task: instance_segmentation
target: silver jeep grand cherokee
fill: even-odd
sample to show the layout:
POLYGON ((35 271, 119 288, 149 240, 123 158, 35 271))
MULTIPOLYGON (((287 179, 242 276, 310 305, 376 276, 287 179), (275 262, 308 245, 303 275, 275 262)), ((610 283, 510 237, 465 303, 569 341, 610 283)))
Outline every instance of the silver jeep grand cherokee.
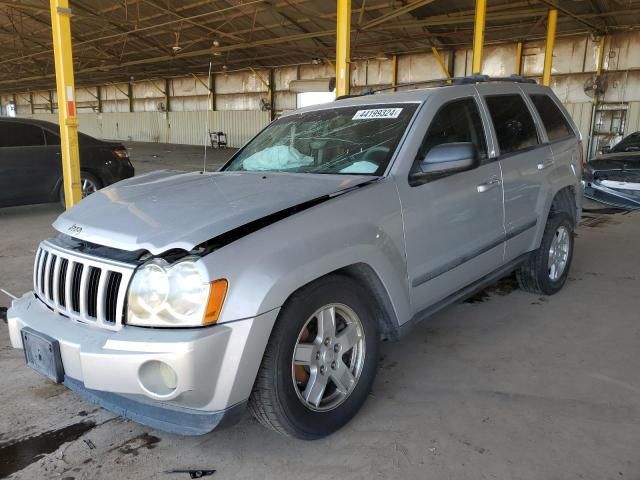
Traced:
POLYGON ((538 294, 555 294, 565 284, 573 253, 573 233, 581 211, 582 148, 577 129, 551 90, 518 78, 495 80, 476 77, 457 80, 446 86, 350 98, 289 113, 265 128, 216 173, 159 171, 129 179, 99 191, 59 217, 53 225, 61 234, 42 242, 35 258, 33 291, 14 301, 7 315, 12 346, 24 349, 28 365, 106 408, 154 428, 190 435, 203 434, 237 419, 247 405, 259 421, 280 433, 309 440, 333 433, 354 416, 367 397, 376 372, 378 341, 399 338, 418 321, 515 270, 522 288, 538 294))

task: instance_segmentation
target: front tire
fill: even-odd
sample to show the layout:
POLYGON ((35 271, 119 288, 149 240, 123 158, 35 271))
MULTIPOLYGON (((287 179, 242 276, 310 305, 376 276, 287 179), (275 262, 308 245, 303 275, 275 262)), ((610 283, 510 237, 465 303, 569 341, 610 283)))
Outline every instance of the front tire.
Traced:
POLYGON ((520 288, 531 293, 546 295, 552 295, 560 291, 565 284, 572 261, 574 245, 574 224, 568 213, 560 212, 549 217, 539 249, 531 253, 526 262, 516 273, 520 288))
POLYGON ((376 374, 378 336, 375 312, 367 300, 370 295, 362 286, 349 278, 339 275, 331 275, 318 280, 296 292, 282 308, 266 349, 249 403, 249 408, 256 419, 265 426, 287 436, 308 440, 324 437, 336 431, 354 417, 366 399, 376 374))

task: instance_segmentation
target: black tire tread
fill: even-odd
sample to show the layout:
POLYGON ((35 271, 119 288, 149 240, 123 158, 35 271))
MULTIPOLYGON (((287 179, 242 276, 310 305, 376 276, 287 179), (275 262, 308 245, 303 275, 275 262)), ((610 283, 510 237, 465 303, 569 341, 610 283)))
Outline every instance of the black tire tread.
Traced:
POLYGON ((284 435, 290 435, 289 431, 279 420, 279 416, 274 405, 274 400, 277 396, 276 390, 269 380, 269 365, 275 363, 275 356, 270 342, 264 354, 262 364, 257 375, 253 390, 248 403, 248 408, 250 412, 256 420, 265 427, 284 435))
MULTIPOLYGON (((303 431, 297 426, 288 422, 283 410, 280 406, 281 402, 277 388, 275 388, 273 375, 276 370, 278 358, 278 343, 271 340, 275 338, 281 338, 287 324, 278 320, 274 326, 259 369, 248 403, 248 409, 255 419, 263 426, 286 436, 307 440, 313 440, 325 436, 308 431, 303 431)), ((295 292, 287 301, 282 308, 281 313, 289 303, 305 298, 306 294, 317 289, 322 289, 336 280, 350 283, 350 287, 358 291, 361 296, 367 295, 367 291, 348 277, 338 274, 331 274, 317 280, 295 292)))
POLYGON ((547 295, 551 292, 547 292, 541 281, 542 277, 541 272, 546 271, 545 263, 547 252, 543 251, 544 240, 549 234, 551 229, 555 230, 556 223, 560 218, 567 219, 573 224, 570 215, 565 212, 557 212, 550 215, 546 223, 541 246, 530 254, 525 262, 516 272, 516 276, 520 289, 527 292, 539 295, 547 295))
MULTIPOLYGON (((287 428, 280 420, 283 416, 278 412, 277 403, 277 389, 273 387, 273 382, 271 381, 270 374, 275 368, 277 354, 276 349, 277 345, 273 342, 269 341, 264 353, 261 365, 258 372, 248 404, 248 408, 250 412, 263 426, 286 436, 290 436, 295 433, 291 427, 287 428)), ((270 337, 277 338, 280 334, 283 327, 281 322, 276 322, 270 337)), ((289 302, 299 296, 301 292, 297 291, 290 297, 289 302)))

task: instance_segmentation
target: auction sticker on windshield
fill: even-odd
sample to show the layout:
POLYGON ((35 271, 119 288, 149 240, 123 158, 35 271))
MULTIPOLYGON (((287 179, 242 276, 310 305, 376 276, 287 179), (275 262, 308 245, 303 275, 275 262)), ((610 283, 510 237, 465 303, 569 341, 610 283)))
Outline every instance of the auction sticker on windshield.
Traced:
POLYGON ((394 119, 398 118, 401 113, 403 109, 401 108, 384 108, 380 109, 358 110, 353 117, 352 120, 369 119, 394 119))

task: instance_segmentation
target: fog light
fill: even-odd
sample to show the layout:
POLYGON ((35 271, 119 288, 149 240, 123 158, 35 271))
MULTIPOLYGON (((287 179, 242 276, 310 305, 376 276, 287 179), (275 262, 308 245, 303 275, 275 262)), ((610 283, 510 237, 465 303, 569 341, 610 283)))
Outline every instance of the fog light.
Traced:
POLYGON ((169 396, 176 390, 178 381, 176 372, 171 366, 164 362, 156 360, 150 360, 140 366, 138 374, 140 383, 143 388, 154 396, 161 397, 165 397, 169 396))

